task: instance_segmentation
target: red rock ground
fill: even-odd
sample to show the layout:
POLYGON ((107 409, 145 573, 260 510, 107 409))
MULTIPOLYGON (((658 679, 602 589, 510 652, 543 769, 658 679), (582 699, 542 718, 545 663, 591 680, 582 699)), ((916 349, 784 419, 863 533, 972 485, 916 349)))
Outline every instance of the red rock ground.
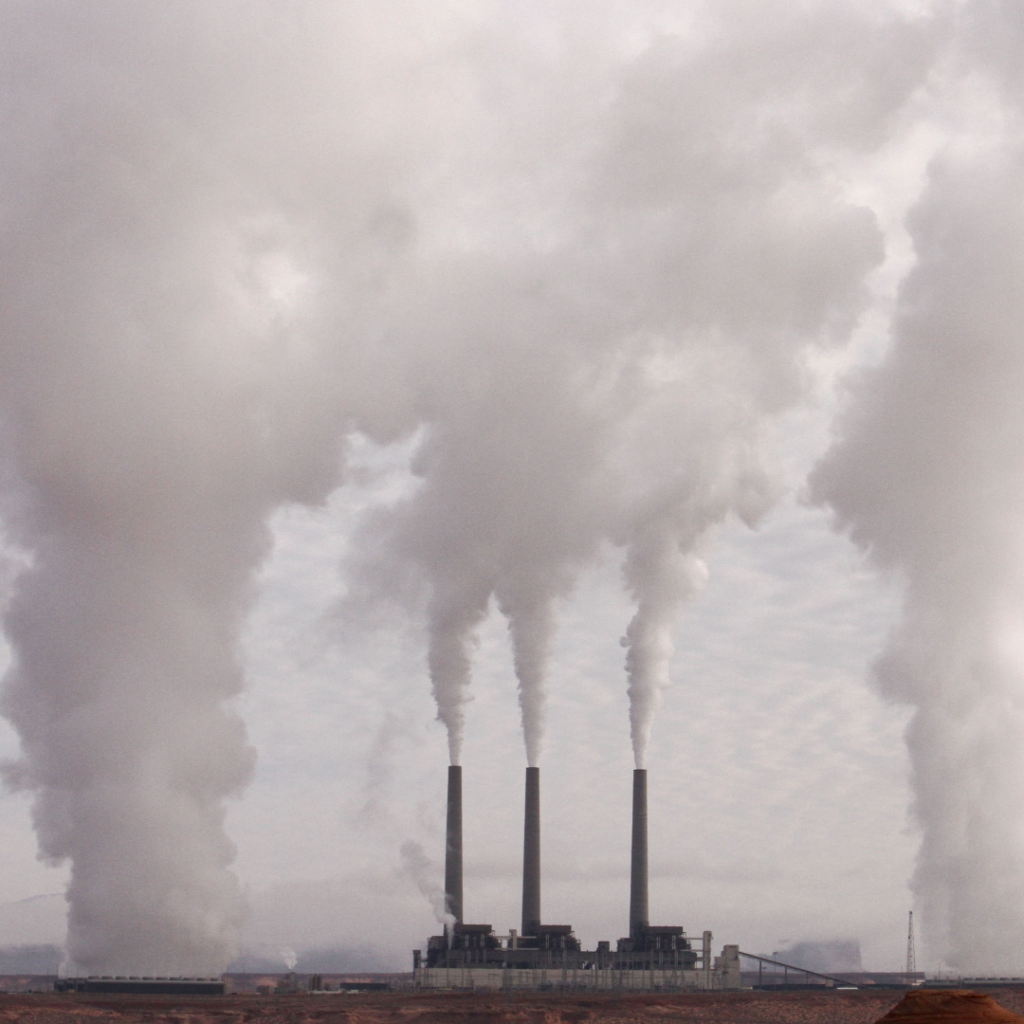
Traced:
MULTIPOLYGON (((111 996, 63 994, 0 995, 0 1024, 284 1024, 535 1024, 674 1024, 681 1021, 702 1024, 873 1024, 899 1002, 904 993, 890 990, 862 991, 761 993, 755 992, 664 995, 578 995, 533 993, 516 995, 385 993, 359 995, 178 997, 170 996, 111 996)), ((1024 1012, 1024 989, 1004 989, 991 992, 998 1004, 1015 1013, 1024 1012)))
POLYGON ((909 992, 878 1024, 1024 1024, 1024 1018, 999 1003, 990 995, 967 990, 936 990, 920 989, 909 992))

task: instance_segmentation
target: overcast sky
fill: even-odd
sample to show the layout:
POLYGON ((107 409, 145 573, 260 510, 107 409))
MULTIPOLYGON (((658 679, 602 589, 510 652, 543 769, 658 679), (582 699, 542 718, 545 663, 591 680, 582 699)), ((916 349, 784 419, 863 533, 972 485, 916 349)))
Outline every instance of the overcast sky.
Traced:
POLYGON ((918 966, 1010 970, 1024 934, 1024 829, 1013 810, 1024 773, 1021 607, 1024 435, 1018 298, 1022 251, 1019 8, 995 0, 499 2, 74 4, 1 0, 0 67, 6 87, 0 227, 0 432, 7 671, 0 734, 7 788, 0 798, 0 943, 64 942, 64 887, 70 884, 71 954, 84 969, 214 970, 238 950, 350 949, 353 964, 401 969, 437 927, 447 763, 464 765, 465 917, 506 931, 518 921, 524 764, 541 765, 544 920, 572 924, 586 947, 627 930, 629 797, 634 763, 650 770, 651 919, 767 953, 804 940, 859 939, 867 969, 902 969, 908 909, 924 912, 918 966))

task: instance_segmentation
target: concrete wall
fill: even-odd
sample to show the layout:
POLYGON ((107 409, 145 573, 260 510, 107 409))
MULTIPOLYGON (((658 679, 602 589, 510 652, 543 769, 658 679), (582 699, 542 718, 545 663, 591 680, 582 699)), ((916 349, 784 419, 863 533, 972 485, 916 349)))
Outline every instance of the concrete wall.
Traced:
POLYGON ((420 968, 415 973, 415 987, 426 989, 485 990, 533 989, 583 989, 604 991, 627 990, 641 991, 670 990, 702 990, 740 987, 739 971, 703 970, 662 970, 636 971, 632 970, 555 968, 530 970, 475 968, 420 968))
POLYGON ((713 973, 718 973, 721 979, 720 988, 725 989, 738 989, 742 987, 742 979, 740 967, 740 958, 738 945, 724 945, 721 957, 714 958, 713 973))

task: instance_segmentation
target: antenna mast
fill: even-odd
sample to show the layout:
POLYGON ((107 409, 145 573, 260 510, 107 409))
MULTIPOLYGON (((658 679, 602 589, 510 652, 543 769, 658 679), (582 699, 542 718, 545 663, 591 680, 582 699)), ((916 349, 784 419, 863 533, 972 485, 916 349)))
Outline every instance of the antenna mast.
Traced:
POLYGON ((908 975, 916 973, 916 960, 913 917, 913 911, 909 911, 909 916, 907 946, 905 973, 908 975))

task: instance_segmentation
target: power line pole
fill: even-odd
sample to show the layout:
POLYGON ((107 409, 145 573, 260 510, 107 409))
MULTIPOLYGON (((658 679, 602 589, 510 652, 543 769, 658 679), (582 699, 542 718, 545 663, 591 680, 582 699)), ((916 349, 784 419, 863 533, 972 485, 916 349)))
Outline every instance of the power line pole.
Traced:
POLYGON ((916 973, 916 961, 915 944, 913 920, 913 911, 909 911, 909 916, 907 946, 906 961, 906 966, 905 971, 907 975, 916 973))

